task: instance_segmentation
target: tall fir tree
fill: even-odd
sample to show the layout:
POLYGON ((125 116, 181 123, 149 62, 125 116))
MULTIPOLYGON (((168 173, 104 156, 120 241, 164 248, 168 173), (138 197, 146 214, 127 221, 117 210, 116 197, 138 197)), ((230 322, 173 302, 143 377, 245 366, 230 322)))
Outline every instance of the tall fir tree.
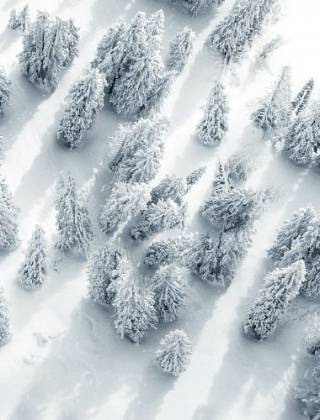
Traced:
POLYGON ((296 298, 305 279, 305 267, 304 262, 300 260, 287 267, 280 269, 276 269, 267 276, 265 283, 252 307, 250 309, 244 322, 243 329, 246 335, 259 340, 265 339, 271 336, 274 332, 283 316, 287 311, 294 298, 296 298))
POLYGON ((77 148, 82 142, 86 131, 90 129, 93 125, 98 111, 102 109, 104 104, 104 92, 106 85, 104 77, 97 69, 90 69, 80 80, 73 84, 66 98, 66 107, 60 120, 59 127, 57 135, 57 139, 66 145, 70 148, 77 148))
POLYGON ((186 285, 179 270, 175 265, 168 265, 160 268, 155 274, 152 280, 152 289, 154 293, 155 307, 160 321, 169 322, 175 321, 178 317, 179 312, 184 304, 186 295, 186 291, 185 289, 186 285))
POLYGON ((152 291, 145 289, 143 289, 130 279, 119 287, 115 298, 113 304, 115 312, 114 319, 114 324, 116 332, 123 339, 125 336, 135 343, 140 343, 143 338, 148 331, 153 328, 155 329, 158 321, 156 311, 154 308, 154 295, 152 291))
POLYGON ((95 302, 101 305, 109 305, 114 301, 117 291, 123 283, 127 281, 129 265, 127 257, 123 249, 118 244, 114 245, 107 244, 102 248, 95 252, 91 258, 88 265, 88 289, 89 297, 95 302))
POLYGON ((296 97, 292 102, 292 109, 295 111, 296 115, 300 114, 305 109, 308 104, 311 95, 314 88, 314 79, 310 79, 302 88, 299 92, 296 97))
POLYGON ((169 45, 169 52, 168 61, 167 65, 169 69, 178 73, 181 73, 188 61, 192 53, 195 36, 194 32, 190 28, 186 27, 182 30, 184 31, 179 32, 169 45))
POLYGON ((56 246, 60 251, 65 252, 75 248, 86 257, 89 252, 91 243, 94 236, 93 229, 88 210, 85 203, 82 195, 79 191, 75 180, 69 172, 65 177, 61 176, 58 182, 56 204, 57 218, 58 240, 56 246))
POLYGON ((278 4, 277 0, 237 0, 234 5, 230 13, 216 28, 210 35, 208 39, 208 44, 210 48, 218 50, 226 62, 237 61, 242 57, 244 53, 253 43, 255 37, 262 31, 263 27, 266 22, 268 17, 278 4))
POLYGON ((0 71, 0 115, 3 115, 5 111, 6 106, 8 105, 11 92, 11 82, 7 77, 5 73, 1 68, 0 71))
POLYGON ((10 326, 8 303, 6 299, 4 291, 2 287, 0 287, 0 346, 7 344, 11 337, 10 326))
POLYGON ((100 212, 99 221, 100 226, 103 232, 107 234, 114 231, 123 223, 128 222, 130 218, 138 214, 150 199, 150 194, 146 184, 139 184, 115 183, 110 194, 103 205, 100 212))
POLYGON ((9 250, 13 249, 17 246, 18 238, 18 210, 15 205, 7 184, 4 178, 1 177, 0 180, 0 248, 9 250))
POLYGON ((44 283, 47 273, 47 263, 46 242, 43 230, 38 226, 36 226, 31 238, 27 251, 25 259, 18 272, 18 280, 22 287, 28 290, 33 290, 39 288, 44 283))
POLYGON ((279 79, 269 95, 263 100, 261 106, 253 113, 251 117, 255 126, 265 131, 269 130, 274 131, 286 128, 290 124, 291 108, 291 92, 290 71, 288 67, 285 67, 282 71, 279 79))
POLYGON ((31 82, 43 89, 50 92, 55 89, 62 75, 63 70, 71 64, 71 60, 77 53, 77 47, 78 39, 73 38, 72 43, 70 40, 70 26, 64 21, 58 18, 52 20, 46 12, 38 12, 35 22, 29 27, 24 36, 23 41, 23 50, 19 56, 22 72, 31 82))
POLYGON ((159 170, 164 151, 164 144, 163 139, 168 127, 168 121, 165 119, 153 118, 155 119, 141 119, 131 125, 123 126, 119 129, 115 136, 115 142, 119 144, 119 148, 110 165, 110 167, 117 181, 122 182, 140 182, 145 183, 150 181, 155 177, 159 170))
POLYGON ((185 371, 190 360, 192 351, 192 345, 190 340, 186 333, 182 330, 175 330, 169 332, 165 337, 161 339, 160 343, 160 347, 156 353, 156 363, 161 370, 166 373, 172 374, 174 376, 178 376, 184 371, 185 371))
POLYGON ((199 139, 204 146, 216 146, 220 144, 224 138, 228 130, 228 117, 229 109, 223 84, 220 82, 216 82, 211 92, 204 110, 204 115, 200 123, 197 128, 197 132, 199 139))

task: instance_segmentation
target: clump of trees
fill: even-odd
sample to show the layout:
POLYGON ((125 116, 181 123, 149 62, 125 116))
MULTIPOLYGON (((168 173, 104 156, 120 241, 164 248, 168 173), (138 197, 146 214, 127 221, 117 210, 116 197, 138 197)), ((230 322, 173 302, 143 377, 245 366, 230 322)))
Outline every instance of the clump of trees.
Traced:
POLYGON ((185 371, 190 360, 191 355, 192 351, 192 345, 190 340, 186 333, 182 330, 175 330, 168 333, 165 337, 161 339, 160 343, 160 347, 156 353, 156 364, 163 372, 168 373, 174 376, 178 376, 184 371, 185 371))
POLYGON ((161 55, 162 36, 164 29, 164 15, 161 10, 148 17, 142 12, 138 12, 129 25, 123 21, 118 22, 107 31, 98 46, 96 56, 92 65, 105 75, 108 85, 106 98, 117 113, 127 116, 134 116, 143 115, 159 109, 163 100, 167 94, 171 83, 175 75, 175 71, 167 70, 164 65, 161 55))
POLYGON ((79 189, 73 176, 69 173, 64 176, 60 176, 57 187, 57 197, 56 201, 58 240, 56 244, 57 248, 62 252, 66 252, 76 248, 82 255, 87 256, 94 236, 93 229, 88 210, 86 206, 85 200, 83 195, 79 189))
POLYGON ((216 28, 210 35, 208 39, 209 48, 213 49, 217 49, 224 59, 226 63, 238 61, 251 46, 256 36, 260 34, 269 16, 277 8, 278 4, 277 0, 237 0, 230 13, 216 28))
POLYGON ((70 66, 73 60, 78 54, 78 47, 79 37, 78 30, 74 24, 73 20, 66 21, 59 18, 51 19, 46 12, 38 12, 37 18, 27 29, 24 35, 23 42, 23 50, 19 56, 22 72, 32 83, 45 90, 50 92, 54 90, 62 76, 64 70, 70 66))
POLYGON ((284 268, 278 268, 271 272, 265 280, 265 283, 252 307, 250 309, 244 322, 243 329, 245 334, 256 339, 260 340, 268 338, 274 332, 283 316, 287 311, 293 300, 297 297, 305 279, 305 266, 303 261, 300 260, 284 268))
POLYGON ((207 104, 205 108, 203 117, 197 128, 197 132, 199 139, 203 145, 212 147, 220 144, 224 138, 228 130, 228 118, 229 108, 223 84, 220 82, 216 82, 209 96, 207 104))
POLYGON ((194 32, 190 28, 186 27, 182 30, 184 31, 179 32, 169 45, 169 55, 168 59, 167 66, 170 70, 175 71, 180 74, 187 63, 192 53, 195 36, 194 32))
POLYGON ((47 262, 46 243, 43 230, 38 226, 36 226, 31 238, 27 251, 25 259, 18 272, 18 280, 22 287, 28 290, 33 290, 39 288, 44 283, 47 273, 47 262))
POLYGON ((85 132, 93 126, 97 112, 103 108, 104 102, 104 93, 106 85, 106 82, 103 75, 96 69, 90 69, 80 80, 73 84, 66 98, 66 106, 60 120, 59 127, 57 135, 57 139, 70 148, 76 148, 82 143, 85 132))

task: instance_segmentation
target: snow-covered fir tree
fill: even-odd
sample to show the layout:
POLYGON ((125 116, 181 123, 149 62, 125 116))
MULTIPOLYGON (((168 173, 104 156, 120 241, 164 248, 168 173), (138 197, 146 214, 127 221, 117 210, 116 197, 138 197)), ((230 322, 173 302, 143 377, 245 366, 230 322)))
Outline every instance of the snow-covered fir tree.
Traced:
POLYGON ((184 266, 187 264, 191 251, 195 246, 196 241, 200 242, 201 235, 197 233, 183 233, 175 237, 164 240, 154 242, 148 247, 143 260, 144 264, 147 268, 152 269, 171 264, 175 262, 179 265, 184 266))
POLYGON ((285 221, 277 234, 276 238, 272 246, 268 251, 268 254, 274 263, 279 263, 286 253, 291 250, 292 247, 295 240, 302 237, 307 231, 310 225, 311 221, 316 219, 316 214, 315 210, 311 206, 306 208, 301 208, 294 212, 290 218, 285 221))
POLYGON ((206 106, 204 110, 204 115, 200 123, 197 128, 197 134, 202 144, 206 146, 216 146, 220 144, 224 138, 228 129, 228 115, 229 109, 223 84, 220 82, 216 82, 211 92, 206 106))
POLYGON ((127 222, 132 217, 138 214, 150 199, 150 194, 147 185, 142 183, 130 184, 119 182, 121 183, 115 183, 110 194, 103 205, 100 212, 99 223, 103 232, 107 234, 115 230, 123 223, 127 222))
POLYGON ((190 28, 186 27, 182 30, 184 31, 179 32, 169 45, 169 54, 167 66, 171 70, 181 73, 183 69, 188 61, 192 53, 195 36, 194 32, 190 28))
POLYGON ((210 35, 208 41, 209 48, 217 49, 224 58, 227 63, 231 61, 238 61, 243 55, 243 54, 252 44, 256 35, 260 33, 270 14, 275 10, 278 5, 277 0, 237 0, 234 5, 230 13, 216 28, 210 35))
POLYGON ((78 189, 76 182, 72 175, 69 173, 65 176, 61 176, 58 182, 56 204, 57 218, 58 240, 56 245, 59 250, 66 252, 74 248, 75 248, 86 257, 89 252, 90 246, 94 236, 93 229, 88 210, 84 201, 85 201, 81 193, 78 189))
POLYGON ((10 326, 8 303, 5 296, 3 288, 0 285, 0 346, 7 344, 11 337, 10 326))
POLYGON ((224 0, 180 0, 184 6, 185 7, 189 10, 192 15, 198 15, 199 13, 203 13, 214 6, 218 6, 223 3, 224 0))
POLYGON ((278 35, 265 44, 259 52, 257 56, 257 61, 261 63, 265 61, 271 54, 281 46, 282 42, 282 38, 278 35))
POLYGON ((36 226, 31 238, 27 251, 25 259, 18 272, 18 280, 22 287, 26 289, 31 290, 39 288, 44 282, 47 274, 47 263, 46 242, 43 230, 38 226, 36 226))
POLYGON ((161 10, 148 17, 142 12, 138 12, 129 25, 122 21, 111 27, 98 45, 96 57, 92 64, 105 74, 108 83, 107 98, 117 113, 125 115, 136 115, 147 114, 158 109, 167 93, 174 76, 172 72, 166 71, 161 55, 161 41, 164 28, 164 16, 161 10))
POLYGON ((18 210, 15 205, 7 184, 4 178, 0 177, 0 249, 12 249, 16 247, 18 239, 18 210))
POLYGON ((311 369, 309 369, 304 373, 303 378, 295 390, 295 397, 299 404, 301 409, 301 411, 305 418, 311 420, 318 420, 320 412, 320 368, 318 364, 311 369))
POLYGON ((270 93, 262 102, 261 106, 251 116, 253 122, 256 127, 262 129, 263 131, 272 130, 270 131, 280 130, 288 126, 290 122, 291 108, 291 92, 290 71, 288 67, 285 67, 282 71, 279 79, 270 93))
POLYGON ((161 339, 159 348, 156 353, 156 363, 163 372, 171 374, 175 376, 179 376, 183 371, 185 371, 190 360, 192 351, 192 345, 190 340, 186 333, 182 330, 177 329, 169 332, 165 337, 161 339))
POLYGON ((184 197, 188 190, 188 187, 186 179, 179 177, 175 175, 167 175, 157 186, 152 189, 151 194, 151 199, 153 203, 157 203, 160 200, 165 201, 170 199, 179 205, 182 203, 184 197))
POLYGON ((147 289, 143 289, 133 280, 131 279, 120 285, 113 303, 115 312, 114 319, 114 324, 116 332, 123 339, 125 336, 135 343, 140 343, 147 332, 151 329, 156 327, 158 321, 156 311, 154 307, 154 295, 152 291, 147 289))
POLYGON ((60 18, 51 19, 47 13, 43 12, 38 12, 37 18, 25 33, 23 40, 23 50, 19 56, 22 72, 30 81, 41 88, 50 92, 55 89, 62 75, 63 70, 71 64, 71 59, 77 55, 77 47, 78 39, 70 31, 75 29, 60 18))
POLYGON ((127 257, 123 249, 117 244, 108 244, 95 252, 90 259, 88 266, 88 293, 90 298, 95 302, 101 305, 107 305, 112 303, 121 284, 127 281, 129 265, 127 257))
POLYGON ((1 68, 0 71, 0 115, 4 115, 5 107, 8 105, 11 92, 11 82, 7 77, 5 73, 1 68))
POLYGON ((319 110, 313 110, 310 112, 305 112, 298 115, 291 125, 285 137, 283 152, 295 165, 308 165, 314 160, 318 147, 320 135, 320 129, 318 121, 320 115, 319 110))
POLYGON ((67 21, 63 21, 63 25, 64 25, 66 29, 63 33, 65 39, 64 43, 66 47, 65 57, 63 65, 65 67, 69 67, 73 63, 74 59, 78 56, 79 52, 78 47, 80 38, 79 33, 79 28, 75 24, 74 19, 70 19, 67 21))
POLYGON ((26 31, 29 25, 29 6, 25 5, 18 13, 15 8, 11 10, 8 24, 8 28, 12 30, 20 29, 23 33, 26 31))
POLYGON ((202 281, 214 286, 221 290, 228 288, 232 282, 237 268, 241 260, 246 254, 252 243, 252 237, 254 230, 252 226, 247 226, 237 229, 231 229, 225 232, 220 233, 217 239, 213 239, 208 236, 203 236, 196 240, 189 254, 189 258, 185 260, 185 265, 190 269, 192 273, 202 281))
POLYGON ((253 221, 257 216, 263 207, 263 203, 266 198, 264 193, 258 193, 254 191, 250 191, 243 188, 236 188, 225 193, 217 194, 214 192, 201 208, 201 212, 202 216, 208 219, 215 228, 226 230, 232 228, 237 228, 245 225, 253 221))
POLYGON ((178 317, 179 311, 184 304, 186 293, 186 284, 178 268, 174 265, 168 265, 160 268, 155 274, 152 280, 152 289, 154 293, 155 305, 159 321, 170 322, 175 321, 178 317))
POLYGON ((305 267, 304 262, 300 260, 287 267, 280 269, 276 269, 267 276, 265 283, 258 296, 255 302, 249 311, 243 325, 243 330, 246 335, 259 340, 265 339, 272 335, 278 325, 280 320, 287 311, 294 298, 296 298, 305 279, 305 267))
POLYGON ((106 84, 104 77, 97 69, 90 69, 80 80, 73 84, 66 98, 66 107, 60 120, 57 136, 58 140, 65 144, 70 148, 76 148, 82 143, 85 132, 93 126, 97 112, 103 108, 104 102, 104 92, 106 84))
POLYGON ((186 179, 188 191, 192 188, 192 186, 196 185, 198 182, 202 177, 206 171, 206 166, 202 166, 202 167, 196 169, 189 174, 186 179))
POLYGON ((146 208, 141 211, 136 221, 130 229, 129 234, 132 239, 136 241, 144 240, 157 233, 177 227, 182 228, 184 223, 186 210, 185 206, 180 206, 170 199, 165 201, 161 200, 156 203, 149 203, 146 208))
POLYGON ((306 107, 307 106, 310 99, 310 97, 314 88, 314 79, 310 79, 302 88, 299 92, 296 97, 292 102, 292 109, 295 111, 296 115, 300 114, 306 107))
POLYGON ((168 123, 166 119, 157 119, 142 119, 130 125, 125 125, 120 128, 116 134, 114 140, 116 144, 119 144, 119 148, 110 165, 110 168, 114 174, 115 178, 118 182, 140 182, 145 183, 150 181, 155 177, 159 170, 164 151, 164 144, 163 139, 168 127, 168 123))

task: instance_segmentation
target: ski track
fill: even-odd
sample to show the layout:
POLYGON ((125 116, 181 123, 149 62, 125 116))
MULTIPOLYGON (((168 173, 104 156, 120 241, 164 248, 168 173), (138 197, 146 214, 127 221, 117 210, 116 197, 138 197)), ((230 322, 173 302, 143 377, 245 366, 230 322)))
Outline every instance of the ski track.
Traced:
MULTIPOLYGON (((290 387, 294 378, 305 326, 301 320, 281 330, 268 343, 253 343, 241 336, 241 321, 266 272, 265 251, 270 245, 279 226, 294 209, 311 203, 319 208, 320 199, 314 186, 319 182, 318 174, 297 168, 273 152, 269 142, 260 139, 262 134, 252 128, 249 118, 256 97, 265 93, 265 86, 275 78, 283 65, 292 64, 295 88, 316 70, 317 60, 314 53, 319 35, 315 0, 310 1, 302 12, 311 19, 307 28, 296 28, 301 6, 298 0, 285 0, 283 8, 289 11, 278 24, 267 30, 243 64, 234 69, 224 69, 221 62, 204 48, 205 40, 214 27, 230 10, 234 1, 226 0, 217 12, 193 19, 165 2, 157 0, 119 0, 116 5, 106 0, 54 0, 44 6, 49 12, 64 17, 74 16, 81 30, 80 54, 53 94, 45 97, 22 78, 17 69, 17 54, 21 49, 21 38, 5 29, 10 8, 23 6, 25 1, 5 2, 0 6, 0 55, 5 68, 14 84, 11 106, 0 128, 8 143, 2 169, 21 209, 21 247, 9 255, 0 255, 2 280, 11 304, 13 331, 13 341, 0 350, 0 393, 3 397, 0 418, 6 420, 66 420, 87 418, 121 420, 161 420, 182 419, 186 420, 299 419, 299 415, 290 403, 290 387), (121 120, 104 109, 88 138, 91 143, 75 153, 63 150, 53 140, 66 91, 88 66, 103 31, 121 16, 129 19, 140 9, 149 13, 162 7, 166 17, 165 47, 173 36, 187 24, 196 29, 197 37, 191 60, 176 81, 162 111, 172 122, 166 142, 165 159, 155 183, 168 173, 186 174, 205 163, 207 172, 188 196, 189 211, 187 223, 187 230, 202 229, 198 214, 199 206, 207 196, 215 173, 218 160, 225 161, 236 152, 244 151, 258 164, 247 184, 255 188, 276 186, 279 195, 258 222, 253 246, 241 264, 231 287, 222 295, 205 285, 192 283, 191 311, 184 313, 174 327, 186 329, 193 339, 193 353, 189 369, 175 381, 164 376, 150 365, 160 338, 170 327, 151 334, 139 348, 119 339, 112 330, 110 314, 87 303, 85 265, 73 257, 58 263, 60 272, 50 271, 48 281, 40 291, 33 294, 20 290, 15 283, 16 270, 23 257, 22 253, 35 223, 42 223, 51 244, 55 234, 53 201, 55 182, 59 171, 71 169, 88 191, 95 189, 101 166, 101 154, 106 146, 106 134, 110 137, 121 120), (206 149, 197 143, 194 133, 204 103, 214 80, 221 76, 226 83, 231 107, 229 132, 223 144, 215 150, 206 149), (276 52, 266 68, 258 69, 253 65, 254 54, 264 40, 269 40, 276 32, 284 35, 286 44, 276 52), (301 39, 313 39, 306 49, 301 39), (42 335, 49 337, 42 342, 42 335)), ((29 0, 31 12, 44 8, 41 0, 29 0)), ((51 258, 56 258, 54 250, 50 249, 51 258)), ((94 211, 98 202, 92 204, 94 211)))

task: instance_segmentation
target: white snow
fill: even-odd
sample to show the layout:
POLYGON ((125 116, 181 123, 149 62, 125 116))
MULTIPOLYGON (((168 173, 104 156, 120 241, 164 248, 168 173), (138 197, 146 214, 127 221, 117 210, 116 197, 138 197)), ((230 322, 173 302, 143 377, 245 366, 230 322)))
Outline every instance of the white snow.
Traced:
MULTIPOLYGON (((230 9, 234 1, 226 0, 218 11, 194 18, 165 0, 28 0, 31 12, 42 9, 62 17, 73 17, 80 28, 80 54, 53 94, 45 96, 20 75, 17 56, 21 49, 21 35, 7 31, 6 26, 11 7, 23 7, 25 0, 0 0, 0 61, 14 84, 9 111, 0 121, 0 133, 7 141, 6 156, 1 168, 20 208, 20 247, 14 252, 0 255, 1 282, 9 299, 13 334, 12 342, 0 349, 0 420, 7 420, 213 420, 296 420, 301 418, 292 397, 292 387, 300 361, 304 356, 304 334, 309 312, 315 306, 301 300, 295 307, 295 321, 285 323, 270 340, 259 344, 242 337, 241 324, 248 306, 254 298, 268 268, 264 252, 270 246, 281 223, 293 210, 310 203, 320 208, 319 174, 295 167, 273 151, 267 139, 252 127, 249 118, 259 96, 265 94, 267 86, 277 77, 282 66, 291 65, 295 92, 311 77, 315 77, 317 94, 320 28, 319 21, 320 5, 318 0, 282 0, 283 11, 279 21, 264 32, 243 64, 226 70, 217 57, 213 57, 204 46, 208 34, 230 9), (172 328, 183 328, 192 339, 193 353, 189 367, 178 379, 167 377, 152 365, 155 351, 170 326, 151 333, 139 347, 120 340, 113 330, 111 314, 88 301, 86 294, 86 269, 84 261, 68 256, 57 262, 58 271, 51 269, 46 284, 37 292, 25 292, 16 284, 16 274, 35 223, 41 224, 52 246, 55 234, 54 193, 55 182, 60 170, 71 170, 80 182, 91 191, 91 210, 95 218, 104 195, 100 190, 108 179, 101 165, 111 137, 121 120, 106 108, 100 113, 84 147, 75 151, 65 150, 54 141, 64 98, 71 84, 80 77, 94 55, 96 44, 107 27, 122 16, 129 20, 139 9, 150 13, 162 7, 166 16, 165 47, 186 24, 196 32, 197 38, 192 59, 174 85, 162 113, 171 119, 171 128, 166 140, 166 158, 157 180, 168 173, 185 174, 206 163, 207 172, 189 196, 188 230, 205 229, 196 212, 208 194, 218 159, 225 160, 235 152, 243 151, 256 162, 256 170, 247 182, 254 187, 274 186, 279 194, 258 223, 254 243, 240 267, 232 286, 223 294, 195 280, 191 280, 188 307, 172 328), (224 143, 216 150, 204 148, 195 139, 194 130, 214 80, 222 75, 231 101, 230 130, 224 143), (262 67, 255 64, 255 55, 261 46, 280 33, 285 42, 262 67)), ((51 245, 50 256, 53 261, 58 258, 51 245)), ((97 243, 105 238, 98 232, 97 243)))

